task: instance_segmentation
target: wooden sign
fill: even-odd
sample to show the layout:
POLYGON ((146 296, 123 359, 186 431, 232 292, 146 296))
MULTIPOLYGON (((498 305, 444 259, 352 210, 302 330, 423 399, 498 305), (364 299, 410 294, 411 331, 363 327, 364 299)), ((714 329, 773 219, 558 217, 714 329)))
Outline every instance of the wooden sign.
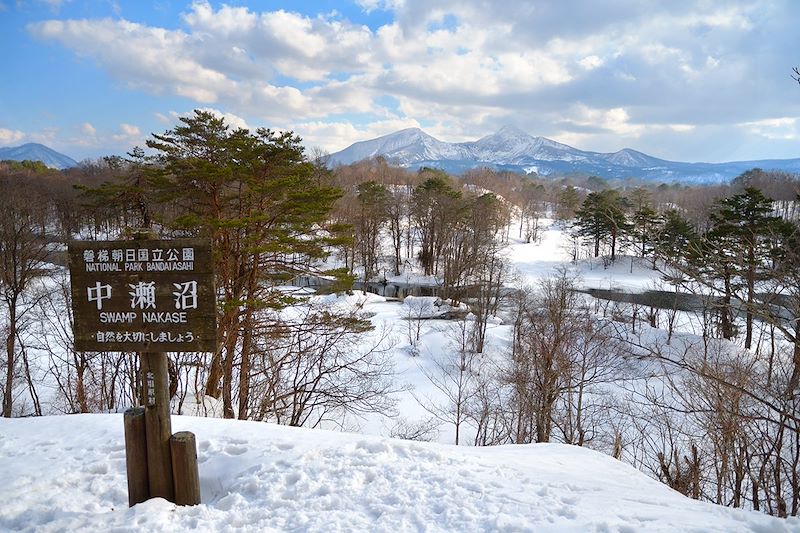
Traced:
POLYGON ((74 322, 75 350, 80 351, 123 351, 156 352, 216 351, 216 302, 210 242, 196 239, 171 240, 71 241, 68 248, 74 322))

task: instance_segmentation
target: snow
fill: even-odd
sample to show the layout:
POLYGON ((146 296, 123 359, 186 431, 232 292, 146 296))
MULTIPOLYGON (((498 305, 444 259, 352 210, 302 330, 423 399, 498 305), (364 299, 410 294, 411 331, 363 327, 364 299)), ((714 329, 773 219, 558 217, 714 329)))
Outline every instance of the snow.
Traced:
POLYGON ((686 498, 613 458, 583 448, 554 444, 507 446, 479 448, 460 447, 238 421, 173 416, 173 431, 193 430, 198 440, 202 505, 180 508, 160 498, 127 508, 122 415, 111 415, 76 415, 0 421, 0 468, 5 482, 0 486, 0 530, 40 532, 71 531, 533 531, 705 531, 710 532, 765 531, 800 531, 798 520, 786 521, 756 513, 710 505, 686 498))
MULTIPOLYGON (((399 423, 422 424, 432 416, 421 404, 445 401, 429 377, 457 356, 451 333, 458 321, 440 319, 441 313, 467 309, 450 309, 434 297, 407 297, 404 303, 367 293, 315 295, 309 288, 283 287, 285 292, 308 298, 308 305, 339 311, 359 310, 375 324, 375 331, 363 337, 363 348, 374 346, 384 334, 394 362, 395 412, 350 418, 323 426, 329 429, 345 428, 359 434, 187 416, 173 416, 173 431, 191 430, 197 435, 203 505, 182 509, 158 498, 128 509, 122 415, 80 415, 0 420, 0 531, 620 531, 800 531, 799 519, 780 520, 755 512, 721 507, 688 499, 631 467, 608 456, 583 448, 555 444, 513 445, 493 447, 453 446, 454 425, 434 420, 429 437, 434 444, 386 438, 399 423)), ((605 265, 601 259, 583 258, 572 264, 573 242, 562 223, 542 218, 540 237, 534 244, 514 239, 504 252, 522 283, 531 285, 565 267, 582 287, 639 291, 655 288, 660 275, 647 264, 621 255, 615 264, 605 265)), ((486 340, 486 359, 499 356, 509 344, 513 327, 491 317, 486 340)), ((388 282, 435 286, 437 279, 408 270, 388 282)), ((664 332, 641 326, 638 334, 661 344, 664 332)), ((219 405, 207 404, 194 411, 189 400, 184 412, 220 412, 219 405)), ((474 428, 461 426, 461 443, 473 443, 474 428)), ((690 330, 692 317, 679 315, 679 329, 690 330)))
POLYGON ((657 271, 653 270, 649 261, 620 255, 614 263, 605 266, 602 258, 593 258, 583 259, 572 265, 572 239, 561 223, 550 219, 541 219, 540 224, 542 228, 539 241, 532 243, 526 243, 520 240, 509 245, 506 253, 512 265, 530 285, 541 279, 553 275, 557 268, 566 268, 577 277, 577 285, 583 288, 614 289, 635 292, 641 292, 658 288, 661 274, 657 271))
POLYGON ((568 264, 571 259, 568 248, 569 244, 569 239, 558 225, 549 220, 544 219, 540 222, 544 228, 541 232, 540 240, 534 243, 526 243, 522 241, 518 241, 509 245, 506 254, 514 268, 530 282, 554 274, 557 267, 568 264))

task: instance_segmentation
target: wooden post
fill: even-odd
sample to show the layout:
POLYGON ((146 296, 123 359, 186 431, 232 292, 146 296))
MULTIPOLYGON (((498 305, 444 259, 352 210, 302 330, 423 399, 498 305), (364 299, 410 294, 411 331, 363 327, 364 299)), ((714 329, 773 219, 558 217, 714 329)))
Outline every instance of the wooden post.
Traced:
POLYGON ((192 432, 184 431, 173 434, 170 440, 172 459, 173 476, 175 487, 175 504, 180 505, 195 505, 200 504, 201 498, 195 436, 192 432))
POLYGON ((145 406, 145 418, 147 449, 147 466, 150 494, 150 498, 161 497, 170 501, 174 501, 174 490, 172 470, 172 465, 169 441, 172 433, 171 429, 168 366, 165 352, 145 352, 140 355, 143 386, 143 398, 145 406))
MULTIPOLYGON (((216 328, 216 300, 211 243, 206 239, 177 239, 162 241, 149 229, 134 229, 130 231, 131 241, 71 241, 68 248, 74 323, 74 346, 77 351, 135 351, 139 354, 141 402, 144 406, 125 414, 126 460, 129 482, 129 503, 133 505, 149 498, 159 497, 175 502, 175 487, 170 443, 171 429, 168 361, 165 352, 213 351, 217 349, 216 328), (183 319, 175 321, 159 318, 176 311, 183 319), (125 317, 106 324, 105 315, 125 317), (172 269, 179 262, 180 268, 172 269)), ((186 501, 199 500, 199 488, 186 501)), ((194 479, 197 479, 196 452, 194 452, 194 479)), ((183 465, 178 472, 190 467, 183 465)))
POLYGON ((142 406, 125 410, 124 417, 124 427, 127 477, 129 498, 129 508, 150 498, 147 463, 147 446, 145 430, 145 410, 142 406))

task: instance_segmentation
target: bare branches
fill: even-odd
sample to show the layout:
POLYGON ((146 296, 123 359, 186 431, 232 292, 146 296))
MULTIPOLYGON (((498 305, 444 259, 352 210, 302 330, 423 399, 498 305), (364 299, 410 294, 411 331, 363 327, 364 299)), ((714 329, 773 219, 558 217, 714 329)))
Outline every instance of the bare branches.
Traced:
POLYGON ((391 343, 388 330, 378 331, 367 344, 364 336, 372 327, 355 311, 337 314, 309 305, 300 305, 287 316, 273 316, 266 327, 262 320, 254 337, 256 344, 250 378, 252 400, 250 410, 251 416, 258 420, 272 420, 283 424, 316 426, 334 416, 340 421, 344 413, 361 414, 375 412, 390 412, 393 404, 389 394, 399 389, 392 382, 393 366, 387 352, 391 343))

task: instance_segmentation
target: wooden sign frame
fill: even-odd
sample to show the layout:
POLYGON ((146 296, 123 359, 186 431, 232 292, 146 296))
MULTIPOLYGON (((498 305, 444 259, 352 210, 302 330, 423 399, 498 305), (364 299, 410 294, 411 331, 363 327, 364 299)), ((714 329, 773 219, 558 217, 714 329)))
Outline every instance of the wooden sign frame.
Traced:
POLYGON ((200 239, 176 239, 172 240, 71 241, 68 246, 74 322, 75 350, 82 351, 192 352, 217 350, 216 325, 216 295, 214 285, 213 261, 210 242, 200 239))

